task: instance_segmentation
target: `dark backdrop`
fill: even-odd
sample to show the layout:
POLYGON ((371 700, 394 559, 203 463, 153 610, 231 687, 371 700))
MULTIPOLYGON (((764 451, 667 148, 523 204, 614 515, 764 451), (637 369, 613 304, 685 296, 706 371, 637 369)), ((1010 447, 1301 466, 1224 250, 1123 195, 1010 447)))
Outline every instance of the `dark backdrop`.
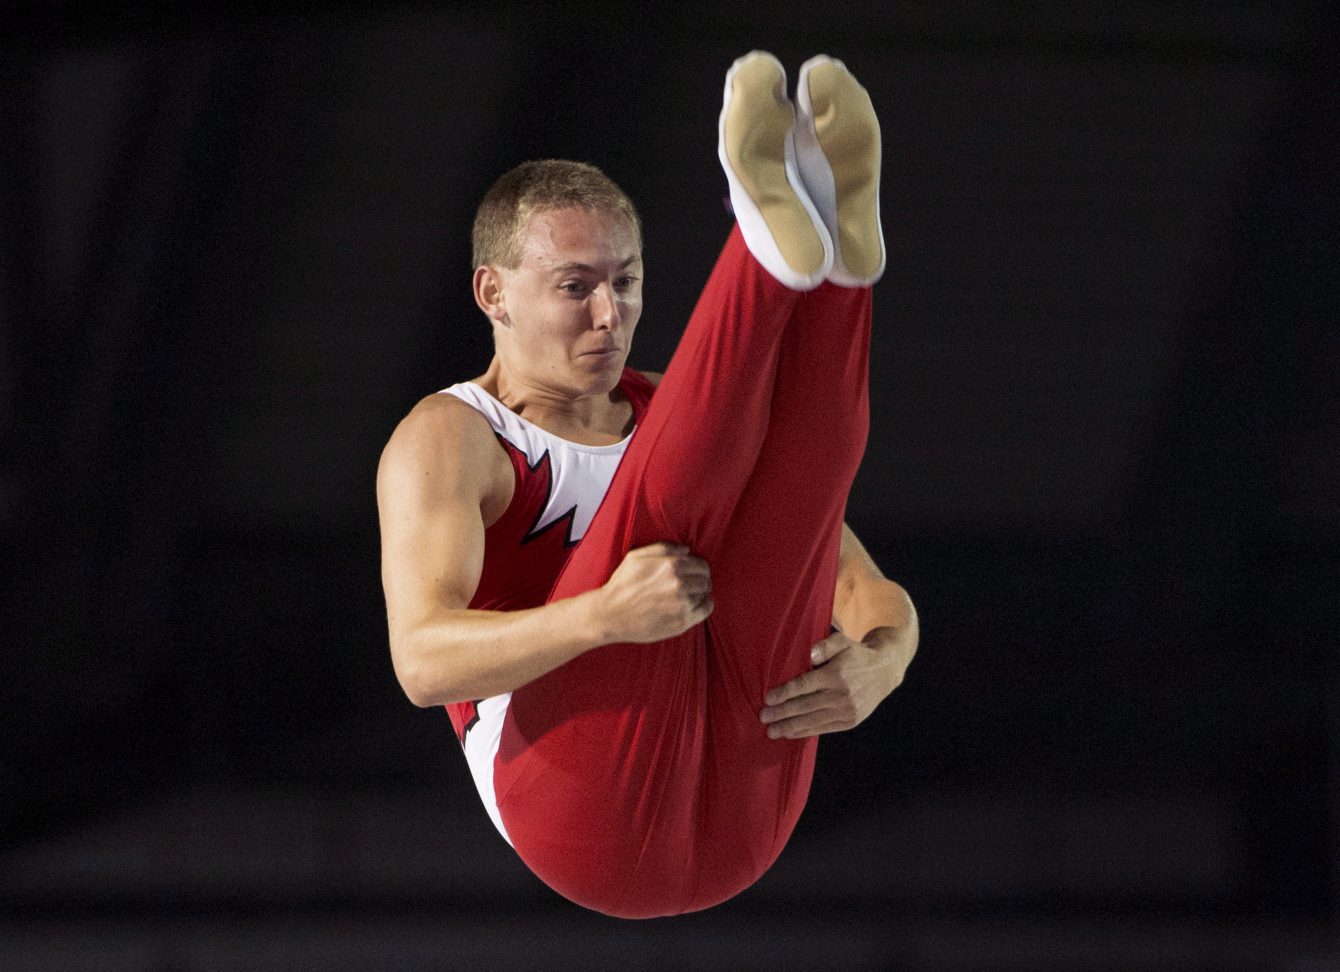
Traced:
POLYGON ((1340 573, 1337 15, 1323 3, 845 5, 640 6, 298 3, 220 8, 49 0, 9 8, 0 109, 0 529, 8 567, 0 780, 0 965, 60 968, 397 967, 1140 968, 1328 968, 1336 964, 1337 578, 1340 573), (388 433, 418 397, 484 371, 491 348, 468 292, 470 215, 492 178, 527 157, 593 160, 630 191, 647 224, 647 308, 630 363, 662 370, 729 224, 714 145, 722 75, 735 56, 758 46, 791 67, 820 50, 842 57, 870 89, 883 123, 889 272, 876 292, 871 441, 847 516, 885 571, 909 588, 922 614, 923 646, 904 686, 857 731, 824 739, 810 807, 782 860, 757 886, 713 913, 626 924, 578 912, 516 864, 478 806, 444 715, 405 702, 390 669, 378 573, 373 474, 388 433))

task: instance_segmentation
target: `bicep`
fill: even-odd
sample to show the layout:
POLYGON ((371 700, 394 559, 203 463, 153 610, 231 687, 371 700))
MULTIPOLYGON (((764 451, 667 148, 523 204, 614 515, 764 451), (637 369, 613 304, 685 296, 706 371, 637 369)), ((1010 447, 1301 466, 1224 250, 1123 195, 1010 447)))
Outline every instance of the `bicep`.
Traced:
POLYGON ((464 609, 473 597, 481 576, 484 551, 484 526, 480 508, 482 488, 477 471, 482 464, 471 460, 469 438, 449 423, 408 419, 397 430, 382 457, 377 485, 382 552, 382 576, 393 650, 399 636, 444 609, 464 609))

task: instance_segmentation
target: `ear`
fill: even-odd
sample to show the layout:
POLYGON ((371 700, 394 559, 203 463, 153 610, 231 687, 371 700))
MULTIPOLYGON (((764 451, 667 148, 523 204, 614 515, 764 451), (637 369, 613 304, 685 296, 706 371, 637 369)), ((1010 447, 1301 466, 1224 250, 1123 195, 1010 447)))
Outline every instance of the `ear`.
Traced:
POLYGON ((489 265, 481 265, 475 269, 473 279, 473 293, 477 305, 493 323, 507 324, 504 294, 504 280, 501 271, 489 265))

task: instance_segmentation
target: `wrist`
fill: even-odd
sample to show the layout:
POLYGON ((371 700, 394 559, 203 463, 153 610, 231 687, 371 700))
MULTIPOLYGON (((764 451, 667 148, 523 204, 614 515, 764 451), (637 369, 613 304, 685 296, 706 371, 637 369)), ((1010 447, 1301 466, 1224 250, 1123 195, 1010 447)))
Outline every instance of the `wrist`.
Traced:
POLYGON ((915 644, 907 627, 881 626, 871 630, 861 642, 874 651, 880 660, 879 670, 883 673, 885 682, 884 697, 888 695, 902 683, 908 666, 915 651, 915 644))
POLYGON ((582 627, 585 633, 584 640, 590 642, 592 647, 597 647, 612 643, 616 640, 605 605, 601 587, 579 594, 574 600, 579 602, 581 614, 584 620, 582 627))

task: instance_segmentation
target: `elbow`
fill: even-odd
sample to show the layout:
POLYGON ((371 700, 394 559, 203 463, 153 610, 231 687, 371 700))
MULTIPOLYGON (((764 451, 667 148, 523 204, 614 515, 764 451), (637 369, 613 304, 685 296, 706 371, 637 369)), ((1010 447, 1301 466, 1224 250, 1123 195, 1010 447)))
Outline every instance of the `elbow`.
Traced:
POLYGON ((428 708, 437 704, 434 694, 421 678, 416 677, 413 673, 397 666, 396 673, 399 684, 407 699, 414 705, 421 708, 428 708))
POLYGON ((414 705, 421 708, 428 708, 445 704, 452 699, 446 698, 430 666, 426 665, 415 653, 410 638, 392 639, 391 646, 393 667, 398 682, 407 699, 414 705))
POLYGON ((400 684, 403 692, 411 703, 420 708, 428 708, 443 704, 438 702, 435 695, 419 684, 401 677, 400 684))

